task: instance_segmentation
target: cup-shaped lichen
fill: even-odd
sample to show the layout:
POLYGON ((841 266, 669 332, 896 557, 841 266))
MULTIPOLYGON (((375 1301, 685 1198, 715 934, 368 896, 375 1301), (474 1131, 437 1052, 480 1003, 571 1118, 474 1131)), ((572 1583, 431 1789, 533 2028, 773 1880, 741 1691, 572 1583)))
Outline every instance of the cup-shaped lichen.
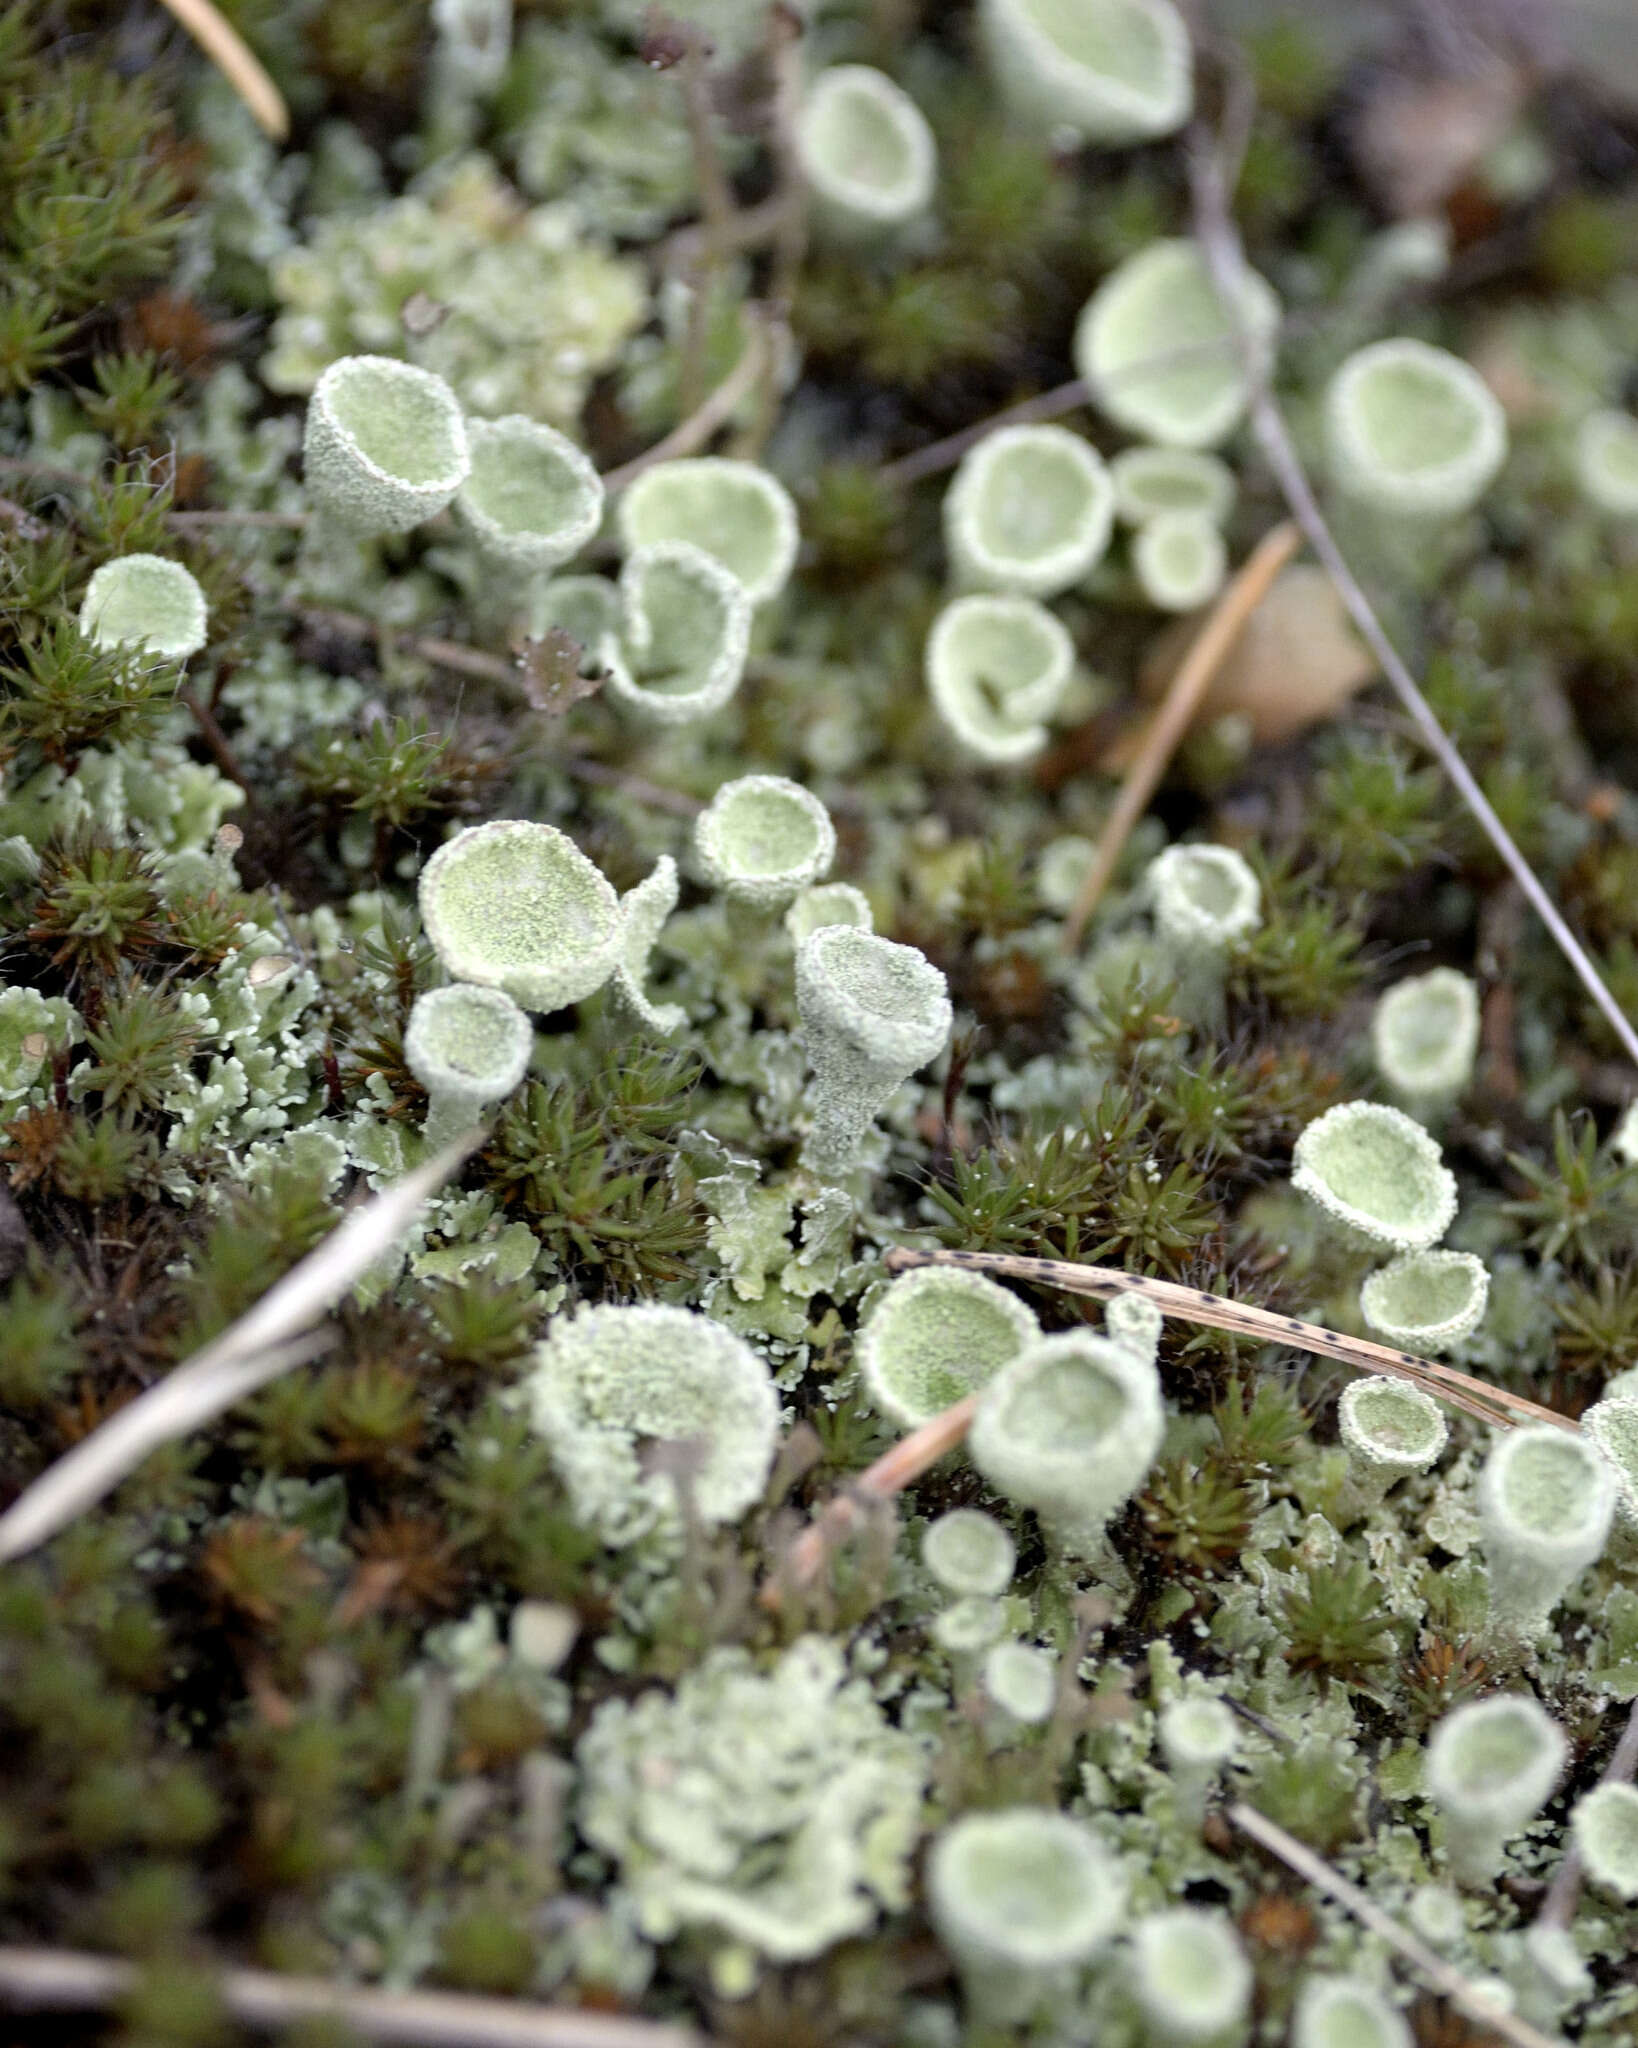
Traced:
POLYGON ((1453 1222, 1458 1204, 1455 1178, 1443 1164, 1439 1145, 1415 1119, 1392 1107, 1361 1100, 1335 1105, 1305 1127, 1294 1146, 1292 1182, 1331 1221, 1350 1234, 1396 1250, 1422 1249, 1437 1242, 1453 1222))
POLYGON ((1162 513, 1195 513, 1220 527, 1227 519, 1237 494, 1234 474, 1220 458, 1196 449, 1140 445, 1124 449, 1109 464, 1117 517, 1130 526, 1141 527, 1162 513))
POLYGON ((915 1428, 985 1384, 1041 1332, 1032 1311, 1017 1296, 981 1274, 930 1266, 901 1275, 885 1291, 860 1332, 855 1358, 872 1405, 907 1428, 915 1428))
POLYGON ((803 1150, 803 1161, 821 1177, 835 1179, 853 1169, 866 1134, 899 1085, 943 1050, 952 1024, 952 1010, 944 976, 918 951, 850 926, 824 926, 811 933, 796 949, 796 992, 808 1060, 814 1074, 811 1129, 803 1150))
POLYGON ((1152 1301, 1135 1294, 1120 1294, 1106 1305, 1104 1316, 1105 1333, 1151 1367, 1156 1364, 1164 1320, 1161 1312, 1152 1301))
POLYGON ((1325 430, 1329 475, 1341 491, 1375 510, 1402 517, 1448 520, 1470 510, 1490 483, 1508 453, 1503 408, 1476 371, 1451 353, 1414 339, 1396 338, 1372 344, 1350 356, 1333 376, 1325 394, 1325 430))
POLYGON ((1249 863, 1233 849, 1207 843, 1169 846, 1150 863, 1144 875, 1159 934, 1180 957, 1201 949, 1218 955, 1261 926, 1261 887, 1249 863))
POLYGON ((789 493, 767 470, 749 462, 702 456, 659 463, 638 475, 617 500, 616 519, 622 543, 628 551, 648 549, 661 543, 686 542, 704 551, 737 579, 753 606, 767 602, 783 589, 793 569, 799 545, 798 515, 789 493))
POLYGON ((955 599, 938 614, 927 641, 923 665, 930 696, 945 725, 971 753, 990 765, 1007 765, 1029 759, 1043 748, 1050 734, 1042 721, 1054 712, 1073 673, 1074 646, 1066 627, 1038 601, 1023 596, 980 594, 955 599))
POLYGON ((348 356, 332 362, 318 378, 307 408, 304 441, 304 477, 315 500, 337 523, 365 536, 406 531, 449 506, 470 472, 470 449, 460 405, 442 377, 397 359, 376 356, 348 356))
POLYGON ((996 1598, 1012 1581, 1017 1553, 1010 1533, 992 1516, 980 1510, 963 1508, 948 1511, 929 1525, 922 1540, 922 1560, 929 1573, 944 1590, 958 1596, 996 1598))
POLYGON ((1598 509, 1620 519, 1638 518, 1638 421, 1629 414, 1613 410, 1599 410, 1585 417, 1577 432, 1575 446, 1575 472, 1582 492, 1598 509))
POLYGON ((703 873, 734 903, 759 912, 775 911, 824 876, 835 856, 835 831, 824 804, 801 784, 784 777, 755 774, 722 784, 695 824, 694 848, 703 873))
POLYGON ((1188 32, 1172 0, 982 0, 980 19, 990 67, 1009 110, 1020 121, 1055 140, 1066 134, 1084 142, 1116 146, 1174 133, 1188 119, 1192 106, 1192 53, 1188 32))
POLYGON ((200 586, 184 565, 161 556, 139 552, 116 558, 98 567, 87 585, 78 617, 79 630, 98 645, 143 648, 168 659, 183 661, 203 647, 207 636, 207 606, 200 586))
POLYGON ((605 640, 619 634, 624 613, 620 587, 607 577, 578 574, 558 577, 531 585, 527 606, 527 630, 531 637, 539 638, 555 627, 567 633, 594 660, 602 660, 605 640))
POLYGON ((1421 1389, 1403 1380, 1382 1376, 1370 1376, 1353 1381, 1344 1389, 1338 1405, 1339 1435, 1348 1452, 1355 1489, 1363 1505, 1375 1505, 1399 1479, 1427 1470, 1442 1452, 1448 1439, 1448 1427, 1437 1403, 1421 1389))
POLYGON ((1507 1430, 1491 1451, 1479 1476, 1477 1499, 1489 1581, 1491 1629, 1502 1639, 1528 1642, 1545 1630, 1552 1609, 1605 1548, 1615 1507, 1616 1475, 1593 1441, 1550 1424, 1507 1430))
POLYGON ((620 706, 659 726, 682 725, 721 709, 733 696, 743 675, 750 637, 752 604, 738 578, 713 555, 688 541, 669 540, 642 547, 628 557, 620 577, 621 625, 618 634, 606 634, 598 651, 607 671, 606 694, 620 706))
POLYGON ((1184 2048, 1213 2041, 1239 2025, 1249 2007, 1253 1974, 1231 1923, 1220 1913, 1186 1906, 1144 1916, 1132 1929, 1131 1964, 1133 1988, 1151 2040, 1184 2048))
POLYGON ((422 1134, 430 1147, 439 1148, 478 1123, 487 1108, 511 1094, 525 1075, 533 1045, 533 1028, 528 1017, 502 989, 459 983, 420 994, 413 1004, 403 1040, 405 1062, 430 1097, 422 1134))
POLYGON ((870 933, 874 928, 873 912, 868 898, 852 884, 831 882, 804 889, 792 902, 783 915, 783 926, 794 945, 798 943, 824 925, 850 925, 870 933))
POLYGON ((1589 1880, 1601 1890, 1624 1902, 1638 1901, 1638 1789, 1627 1783, 1612 1781, 1599 1785, 1576 1802, 1571 1814, 1571 1832, 1589 1880))
POLYGON ((1073 586, 1097 564, 1108 546, 1113 520, 1113 488, 1101 456, 1081 437, 1057 425, 1003 427, 988 434, 964 455, 942 504, 946 544, 957 579, 970 586, 1048 599, 1073 586))
POLYGON ((1054 1810, 1016 1807, 966 1814, 945 1829, 934 1844, 927 1868, 928 1903, 939 1938, 957 1963, 972 2016, 984 2025, 1018 2022, 1055 1996, 1077 1970, 1111 1942, 1125 1909, 1125 1886, 1119 1867, 1082 1823, 1054 1810))
POLYGON ((1209 602, 1222 585, 1227 567, 1227 547, 1219 527, 1199 511, 1160 512, 1143 524, 1131 544, 1132 565, 1144 597, 1159 610, 1189 612, 1209 602))
MULTIPOLYGON (((1238 341, 1197 244, 1187 238, 1157 240, 1119 265, 1102 283, 1082 311, 1074 338, 1074 360, 1100 408, 1119 426, 1169 447, 1208 448, 1223 442, 1239 422, 1248 398, 1246 374, 1238 341)), ((1247 270, 1241 290, 1240 311, 1253 347, 1271 355, 1279 318, 1278 300, 1261 276, 1247 270)))
POLYGON ((997 1372, 983 1389, 968 1441, 970 1456, 991 1484, 1014 1502, 1034 1509, 1065 1551, 1082 1558, 1098 1553, 1109 1518, 1141 1484, 1158 1450, 1164 1420, 1156 1371, 1120 1342, 1082 1330, 1037 1339, 997 1372))
POLYGON ((778 1399, 766 1366, 743 1340, 723 1325, 686 1308, 649 1304, 593 1307, 558 1321, 534 1355, 534 1366, 525 1383, 534 1426, 547 1441, 578 1520, 616 1548, 636 1541, 676 1508, 679 1486, 687 1490, 689 1511, 707 1526, 735 1521, 760 1498, 772 1463, 778 1427, 778 1399), (681 1446, 676 1462, 644 1457, 644 1443, 656 1440, 681 1446))
POLYGON ((1602 1454, 1615 1480, 1617 1501, 1616 1511, 1621 1527, 1629 1535, 1638 1535, 1638 1396, 1627 1393, 1609 1394, 1585 1411, 1581 1419, 1582 1430, 1602 1454))
POLYGON ((1309 1977, 1299 1993, 1292 2021, 1291 2048, 1412 2048, 1411 2030, 1402 2015, 1380 1990, 1360 1979, 1344 1976, 1321 1975, 1309 1977))
POLYGON ((502 989, 526 1009, 547 1013, 589 996, 609 979, 619 961, 622 931, 618 900, 611 884, 565 833, 548 824, 521 820, 498 820, 464 830, 438 849, 422 871, 419 887, 422 920, 428 937, 451 978, 502 989))
POLYGON ((1382 1340, 1398 1348, 1424 1353, 1447 1352, 1479 1326, 1488 1301, 1490 1280, 1487 1266, 1474 1254, 1428 1247, 1402 1255, 1368 1276, 1361 1287, 1360 1306, 1367 1324, 1382 1340))
POLYGON ((627 1011, 644 1027, 660 1035, 670 1035, 686 1021, 686 1013, 676 1004, 656 1004, 647 993, 646 983, 649 959, 658 935, 677 902, 679 885, 675 861, 668 855, 660 858, 650 875, 619 899, 621 938, 611 985, 627 1011))
POLYGON ((471 468, 455 499, 457 510, 485 553, 508 568, 529 572, 548 571, 574 556, 595 534, 602 518, 603 488, 594 465, 568 437, 521 414, 493 420, 474 420, 467 425, 471 468))
POLYGON ((796 126, 796 147, 810 194, 815 228, 824 238, 853 247, 879 244, 926 212, 932 200, 937 176, 937 150, 932 131, 916 103, 883 72, 862 64, 844 64, 822 71, 808 89, 796 126))
POLYGON ((1379 999, 1372 1016, 1371 1039, 1374 1060, 1386 1086, 1399 1098, 1416 1105, 1445 1104, 1461 1094, 1472 1078, 1480 1031, 1478 988, 1469 977, 1452 968, 1442 967, 1396 982, 1379 999))
POLYGON ((1051 1717, 1057 1694, 1057 1663, 1051 1652, 1018 1642, 998 1642, 986 1652, 979 1672, 985 1700, 1011 1722, 1026 1726, 1039 1725, 1051 1717))
POLYGON ((1213 1785, 1238 1751, 1241 1730, 1233 1712, 1220 1700, 1207 1697, 1190 1697, 1172 1701, 1159 1715, 1157 1729, 1160 1749, 1169 1771, 1179 1810, 1198 1823, 1213 1785))
POLYGON ((1563 1732, 1531 1695, 1508 1695, 1467 1703, 1446 1714, 1433 1731, 1425 1753, 1426 1790, 1443 1817, 1447 1855, 1453 1875, 1464 1885, 1489 1885, 1500 1872, 1507 1842, 1532 1820, 1553 1792, 1569 1752, 1563 1732))

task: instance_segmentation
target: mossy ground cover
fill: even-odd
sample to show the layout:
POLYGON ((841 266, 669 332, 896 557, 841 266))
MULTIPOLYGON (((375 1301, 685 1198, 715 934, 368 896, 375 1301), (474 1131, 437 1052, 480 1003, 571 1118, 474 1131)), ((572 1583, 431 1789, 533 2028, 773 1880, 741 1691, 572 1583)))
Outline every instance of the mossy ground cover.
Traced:
MULTIPOLYGON (((1458 1412, 1436 1463, 1372 1502, 1337 1435, 1338 1368, 1244 1336, 1168 1322, 1159 1352, 1165 1438, 1092 1557, 1070 1557, 956 1452, 859 1520, 813 1585, 763 1601, 802 1526, 895 1442, 853 1365, 893 1245, 1034 1254, 1115 1265, 1366 1336, 1358 1290, 1381 1254, 1334 1232, 1288 1185, 1298 1134, 1339 1101, 1393 1098, 1370 1050, 1380 993, 1440 965, 1477 985, 1481 1030, 1472 1074, 1422 1115, 1460 1188, 1451 1245, 1486 1262, 1490 1302, 1451 1363, 1574 1420, 1638 1364, 1638 1144, 1621 1136, 1634 1071, 1385 686, 1366 682, 1316 576, 1261 675, 1194 723, 1076 951, 1062 940, 1168 620, 1144 597, 1126 532, 1052 605, 1077 659, 1034 760, 989 766, 940 721, 922 672, 928 631, 951 595, 938 443, 1065 382, 1080 309, 1119 263, 1192 225, 1181 138, 1094 149, 1009 119, 968 6, 833 0, 806 22, 751 0, 453 7, 401 0, 226 6, 291 109, 278 146, 162 11, 21 0, 0 12, 0 1497, 8 1500, 248 1309, 356 1205, 418 1163, 427 1097, 404 1051, 414 1002, 446 977, 419 919, 417 876, 453 832, 496 817, 550 822, 625 895, 673 856, 683 890, 642 971, 663 1035, 608 989, 538 1020, 530 1071, 446 1191, 330 1317, 323 1353, 173 1445, 0 1578, 0 1943, 133 1958, 139 1987, 114 2015, 10 2019, 7 2039, 194 2048, 241 2038, 215 1988, 222 1967, 512 1996, 689 2024, 722 2044, 931 2048, 1160 2038, 1133 1983, 1128 1934, 996 2019, 933 1930, 929 1848, 963 1814, 1021 1804, 1070 1814, 1122 1868, 1123 1926, 1184 1903, 1230 1921, 1254 1978, 1245 2037, 1280 2043, 1305 1980, 1346 1972, 1388 1988, 1425 2048, 1489 2039, 1223 1817, 1237 1797, 1319 1852, 1490 1995, 1552 2033, 1611 2048, 1638 2030, 1638 1918, 1605 1889, 1584 1892, 1555 1979, 1526 1938, 1638 1689, 1638 1577, 1623 1524, 1527 1645, 1493 1627, 1476 1482, 1490 1433, 1458 1412), (647 725, 601 687, 607 664, 567 626, 604 601, 498 567, 451 512, 387 538, 340 535, 314 515, 300 464, 305 395, 334 359, 404 357, 443 378, 472 418, 522 414, 567 433, 609 479, 715 402, 715 451, 766 466, 795 499, 802 539, 791 584, 757 611, 740 686, 708 717, 647 725), (781 909, 725 902, 694 852, 694 820, 725 782, 789 777, 822 801, 877 935, 932 962, 955 1007, 948 1047, 896 1093, 834 1181, 806 1167, 812 1068, 781 909), (639 1443, 641 1485, 671 1504, 619 1544, 585 1513, 523 1389, 537 1344, 578 1307, 643 1303, 696 1310, 732 1330, 773 1377, 781 1418, 767 1487, 737 1520, 692 1513, 690 1440, 639 1443), (841 62, 879 66, 929 117, 941 166, 931 213, 877 248, 833 245, 802 211, 794 132, 804 77, 841 62), (1539 1698, 1569 1743, 1564 1775, 1484 1888, 1456 1889, 1422 1771, 1427 1735, 1452 1708, 1502 1691, 1539 1698), (181 563, 208 604, 208 644, 183 665, 85 636, 79 610, 97 569, 137 552, 181 563), (1177 841, 1232 847, 1257 877, 1259 921, 1203 960, 1158 930, 1144 870, 1177 841), (1000 1600, 952 1599, 920 1561, 924 1527, 959 1506, 1005 1521, 1018 1567, 1000 1600), (1209 1695, 1241 1710, 1235 1758, 1206 1795, 1166 1760, 1164 1708, 1209 1695), (1051 1653, 1055 1691, 1043 1718, 1008 1712, 983 1680, 998 1642, 1051 1653)), ((1235 218, 1285 311, 1275 382, 1301 453, 1324 482, 1323 390, 1352 350, 1408 334, 1472 362, 1506 411, 1509 458, 1474 510, 1414 534, 1338 498, 1337 533, 1454 743, 1630 1016, 1638 1016, 1638 527, 1583 488, 1576 435, 1591 413, 1630 405, 1638 339, 1638 113, 1574 63, 1548 76, 1505 10, 1473 9, 1473 48, 1351 50, 1321 8, 1258 20, 1198 73, 1199 110, 1241 141, 1235 218), (1447 161, 1442 103, 1472 114, 1477 140, 1447 161)), ((1244 431, 1227 439, 1231 565, 1285 512, 1244 431)), ((1026 1288, 1044 1331, 1099 1321, 1090 1302, 1026 1288)), ((1106 459, 1132 440, 1083 402, 1060 417, 1106 459)), ((615 577, 614 520, 565 573, 615 577)))

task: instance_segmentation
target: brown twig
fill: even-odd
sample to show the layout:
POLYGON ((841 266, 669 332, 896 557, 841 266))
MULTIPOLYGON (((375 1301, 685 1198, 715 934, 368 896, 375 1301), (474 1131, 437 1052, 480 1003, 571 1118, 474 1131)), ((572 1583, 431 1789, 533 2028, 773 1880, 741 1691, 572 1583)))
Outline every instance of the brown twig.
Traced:
POLYGON ((731 244, 737 208, 717 144, 706 61, 707 47, 700 31, 688 28, 686 46, 678 71, 702 216, 700 243, 690 276, 691 293, 679 373, 679 400, 684 412, 696 411, 702 399, 712 291, 731 244))
POLYGON ((661 462, 695 453, 729 420, 760 377, 769 345, 765 321, 749 307, 745 308, 752 321, 751 331, 733 369, 693 413, 651 448, 602 477, 607 497, 614 497, 649 468, 661 462))
POLYGON ((209 0, 161 0, 164 5, 233 86, 263 131, 274 141, 284 141, 289 131, 289 114, 277 86, 244 40, 209 0))
POLYGON ((1360 633, 1431 752, 1511 873, 1634 1064, 1638 1066, 1638 1032, 1621 1011, 1597 968, 1534 873, 1430 707, 1343 556, 1324 517, 1271 390, 1267 357, 1246 329, 1240 311, 1246 267, 1242 243, 1232 219, 1219 156, 1208 132, 1197 127, 1191 134, 1188 156, 1195 233, 1242 352, 1250 396, 1250 416, 1254 434, 1292 513, 1329 576, 1360 633))
MULTIPOLYGON (((420 2048, 704 2048, 703 2038, 692 2028, 627 2016, 440 1992, 394 1992, 256 1970, 232 1969, 217 1977, 217 1988, 230 2017, 255 2030, 278 2031, 309 2020, 335 2019, 363 2040, 420 2048)), ((0 1948, 0 2002, 25 2011, 109 2010, 122 2003, 141 1979, 137 1965, 97 1954, 26 1947, 0 1948)))
POLYGON ((1170 684, 1164 700, 1128 770, 1119 795, 1100 836, 1095 857, 1063 927, 1059 943, 1068 955, 1077 951, 1088 922, 1108 884, 1131 833, 1148 806, 1173 755, 1216 674, 1247 621, 1302 542, 1297 524, 1287 520, 1267 533, 1224 590, 1170 684))
MULTIPOLYGON (((1537 1916, 1536 1926, 1543 1928, 1567 1928, 1574 1916, 1583 1877, 1582 1858, 1572 1839, 1555 1873, 1537 1916)), ((1621 1738, 1598 1782, 1602 1784, 1629 1783, 1638 1771, 1638 1701, 1634 1701, 1621 1738)))
POLYGON ((927 1265, 951 1266, 1103 1299, 1131 1293, 1151 1302, 1163 1315, 1327 1357, 1353 1370, 1411 1381, 1431 1396, 1496 1427, 1545 1423, 1578 1434, 1578 1424, 1557 1412, 1435 1361, 1197 1289, 1118 1269, 1054 1259, 946 1248, 927 1250, 899 1247, 888 1252, 884 1263, 892 1274, 927 1265))
POLYGON ((1466 2018, 1520 2048, 1562 2048, 1523 2019, 1493 2003, 1456 1968, 1392 1918, 1365 1893, 1292 1835, 1245 1802, 1237 1800, 1224 1809, 1229 1822, 1346 1911, 1393 1949, 1466 2018))

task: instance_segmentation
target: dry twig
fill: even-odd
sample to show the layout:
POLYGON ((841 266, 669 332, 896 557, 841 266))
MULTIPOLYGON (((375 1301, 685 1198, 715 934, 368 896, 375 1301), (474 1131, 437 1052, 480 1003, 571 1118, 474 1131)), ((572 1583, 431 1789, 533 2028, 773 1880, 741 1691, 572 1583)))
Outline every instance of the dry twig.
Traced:
MULTIPOLYGON (((393 1992, 255 1970, 227 1970, 216 1981, 228 2014, 248 2027, 271 2031, 318 2019, 338 2020, 360 2039, 411 2048, 703 2048, 702 2038, 691 2028, 626 2016, 439 1992, 393 1992)), ((140 1970, 131 1963, 94 1954, 38 1948, 0 1948, 0 2004, 32 2011, 108 2010, 125 2000, 140 1979, 140 1970)))
MULTIPOLYGON (((1599 971, 1525 859, 1432 710, 1346 562, 1323 515, 1269 384, 1269 363, 1241 323, 1236 330, 1250 391, 1250 417, 1254 434, 1295 519, 1332 580, 1361 635, 1429 748, 1633 1061, 1638 1066, 1638 1033, 1620 1010, 1599 971)), ((1195 232, 1229 318, 1238 323, 1246 267, 1243 247, 1229 210, 1228 190, 1218 152, 1208 132, 1198 127, 1191 135, 1188 156, 1195 232)))
POLYGON ((1246 622, 1301 543, 1302 535, 1296 524, 1287 520, 1266 534, 1220 596, 1168 688, 1164 700, 1125 776, 1121 791, 1101 833, 1095 857, 1063 927, 1060 942, 1065 953, 1077 951, 1087 923, 1104 892, 1134 827, 1142 816, 1206 692, 1246 622))
POLYGON ((289 131, 289 113, 275 83, 240 35, 209 0, 161 0, 164 5, 233 86, 263 131, 274 141, 284 141, 289 131))
POLYGON ((753 324, 736 365, 695 411, 661 440, 630 461, 603 475, 606 495, 611 498, 623 491, 637 476, 658 463, 696 453, 728 422, 760 378, 771 347, 765 321, 749 307, 745 309, 753 324))
POLYGON ((1463 2016, 1519 2048, 1563 2048, 1519 2016, 1497 2006, 1451 1964, 1397 1922, 1363 1892, 1292 1835, 1245 1802, 1236 1801, 1224 1809, 1229 1822, 1350 1913, 1366 1928, 1398 1953, 1463 2016))

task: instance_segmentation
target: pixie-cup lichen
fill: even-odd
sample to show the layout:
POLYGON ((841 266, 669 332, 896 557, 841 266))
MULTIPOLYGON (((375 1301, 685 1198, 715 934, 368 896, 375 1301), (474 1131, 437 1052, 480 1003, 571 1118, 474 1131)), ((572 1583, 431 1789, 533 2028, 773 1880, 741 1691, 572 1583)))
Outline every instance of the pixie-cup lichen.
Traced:
POLYGON ((79 612, 80 631, 100 646, 145 648, 153 655, 182 662, 205 646, 207 635, 207 605, 199 584, 183 564, 160 556, 140 552, 121 556, 104 564, 91 576, 79 612))
POLYGON ((449 506, 471 471, 471 455, 461 407, 447 384, 432 372, 385 356, 344 356, 329 365, 318 379, 308 404, 304 442, 304 475, 313 498, 338 525, 364 536, 405 532, 449 506))
POLYGON ((957 580, 971 587, 1046 599, 1060 594, 1084 577, 1101 560, 1110 540, 1114 509, 1113 487, 1101 456, 1084 438, 1056 425, 1003 427, 987 435, 964 456, 944 496, 943 517, 946 546, 957 580))
POLYGON ((1167 135, 1185 124, 1193 103, 1189 34, 1172 0, 983 0, 980 16, 986 52, 999 90, 1014 115, 1048 137, 1067 132, 1085 142, 1113 146, 1167 135))
POLYGON ((1442 1719, 1429 1740, 1425 1759, 1427 1791, 1443 1818, 1446 1853, 1454 1876, 1464 1885, 1485 1886, 1499 1874, 1507 1845, 1544 1806, 1559 1779, 1569 1752, 1563 1732, 1532 1695, 1511 1694, 1460 1705, 1442 1719))
POLYGON ((435 1150, 474 1126, 487 1108, 506 1098, 521 1082, 533 1045, 533 1030, 527 1015, 500 989, 457 983, 419 995, 411 1011, 404 1038, 405 1062, 428 1092, 429 1102, 421 1133, 428 1147, 435 1150))
POLYGON ((1037 600, 1014 595, 975 594, 955 599, 940 612, 927 639, 924 663, 929 695, 942 720, 967 753, 989 766, 1008 766, 1029 760, 1046 746, 1050 733, 1044 723, 1056 710, 1074 671, 1074 644, 1064 625, 1037 600))
POLYGON ((906 1428, 914 1428, 985 1384, 1039 1334, 1039 1325, 1024 1301, 984 1275, 929 1266, 897 1277, 888 1287, 860 1331, 856 1360, 871 1404, 906 1428))
POLYGON ((821 71, 806 92, 797 124, 796 144, 811 196, 817 230, 833 243, 870 248, 882 245, 928 211, 937 180, 937 150, 931 127, 913 99, 881 71, 863 64, 845 64, 821 71))

